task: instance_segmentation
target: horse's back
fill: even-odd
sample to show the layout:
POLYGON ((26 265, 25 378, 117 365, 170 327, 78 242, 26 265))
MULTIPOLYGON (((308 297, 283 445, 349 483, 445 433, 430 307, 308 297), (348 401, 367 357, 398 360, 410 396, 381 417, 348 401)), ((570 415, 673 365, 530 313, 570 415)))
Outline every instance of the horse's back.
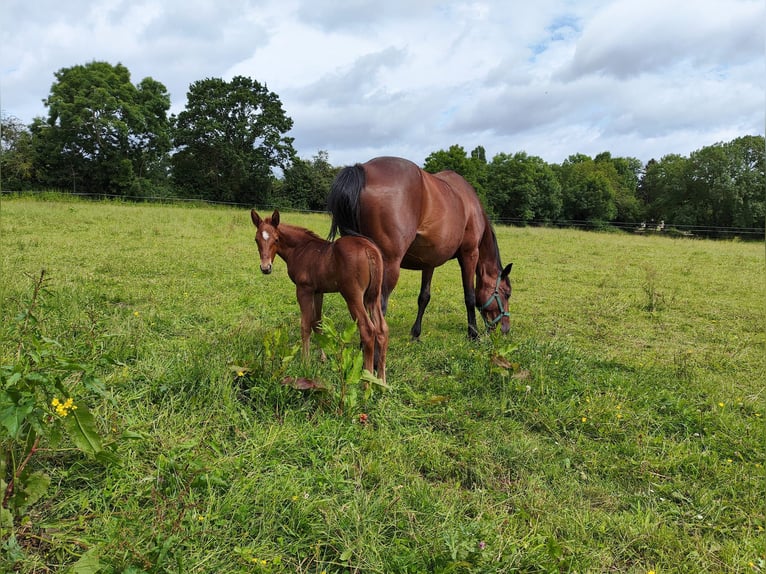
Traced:
POLYGON ((398 158, 377 158, 363 165, 366 176, 366 185, 361 197, 361 211, 362 233, 374 239, 388 260, 398 260, 401 267, 412 269, 420 269, 439 266, 454 257, 465 241, 467 235, 473 235, 481 209, 475 191, 461 176, 454 172, 427 173, 410 161, 398 158))

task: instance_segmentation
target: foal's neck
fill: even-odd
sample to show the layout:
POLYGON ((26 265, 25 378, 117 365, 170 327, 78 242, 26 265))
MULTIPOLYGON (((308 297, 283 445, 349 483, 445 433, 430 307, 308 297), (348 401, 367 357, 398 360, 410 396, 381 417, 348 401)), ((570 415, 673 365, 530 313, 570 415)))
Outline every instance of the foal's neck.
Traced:
POLYGON ((328 243, 308 229, 285 224, 279 224, 280 241, 278 245, 277 254, 289 264, 289 260, 296 248, 301 247, 309 243, 328 243))

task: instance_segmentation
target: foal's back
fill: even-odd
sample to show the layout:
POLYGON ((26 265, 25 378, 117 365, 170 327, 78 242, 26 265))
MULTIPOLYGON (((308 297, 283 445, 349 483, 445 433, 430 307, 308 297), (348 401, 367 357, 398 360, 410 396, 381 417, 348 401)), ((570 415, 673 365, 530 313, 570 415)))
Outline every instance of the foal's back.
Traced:
POLYGON ((342 236, 332 243, 333 263, 339 284, 339 291, 355 289, 363 292, 366 303, 371 302, 380 295, 383 276, 383 261, 381 253, 377 246, 369 239, 359 236, 342 236))

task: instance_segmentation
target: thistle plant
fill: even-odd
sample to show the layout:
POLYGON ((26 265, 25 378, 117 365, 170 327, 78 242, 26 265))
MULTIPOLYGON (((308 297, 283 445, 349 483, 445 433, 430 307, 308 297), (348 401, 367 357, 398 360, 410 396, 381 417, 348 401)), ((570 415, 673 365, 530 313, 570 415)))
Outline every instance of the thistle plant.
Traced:
POLYGON ((316 334, 316 339, 334 371, 337 384, 329 386, 329 390, 334 397, 340 414, 353 409, 363 402, 367 402, 371 397, 375 388, 382 389, 389 388, 382 380, 363 368, 363 355, 360 349, 352 344, 357 332, 357 323, 350 323, 346 330, 339 331, 328 317, 324 317, 321 324, 322 332, 316 334))

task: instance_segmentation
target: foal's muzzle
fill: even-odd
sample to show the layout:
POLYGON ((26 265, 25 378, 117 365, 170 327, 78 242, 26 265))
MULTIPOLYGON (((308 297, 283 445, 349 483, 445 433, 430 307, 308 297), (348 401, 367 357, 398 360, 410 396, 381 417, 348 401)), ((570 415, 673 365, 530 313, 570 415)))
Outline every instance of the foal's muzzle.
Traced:
POLYGON ((270 274, 272 271, 272 265, 273 264, 269 263, 265 265, 261 263, 260 268, 263 274, 270 274))

